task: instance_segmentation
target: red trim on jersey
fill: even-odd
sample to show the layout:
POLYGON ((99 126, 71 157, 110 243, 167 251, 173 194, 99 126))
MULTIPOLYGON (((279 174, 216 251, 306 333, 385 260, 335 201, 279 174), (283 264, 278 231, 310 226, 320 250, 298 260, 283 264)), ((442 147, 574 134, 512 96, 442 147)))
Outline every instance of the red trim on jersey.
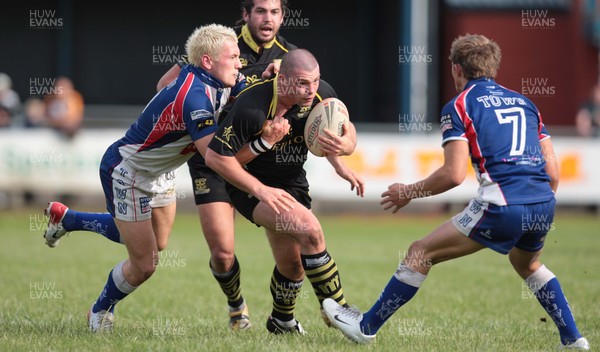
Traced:
POLYGON ((162 112, 158 120, 154 125, 152 130, 142 145, 138 148, 138 152, 153 144, 168 133, 172 132, 180 126, 184 126, 183 119, 183 104, 194 80, 194 75, 190 72, 186 77, 184 82, 177 93, 174 102, 168 104, 162 112))
POLYGON ((487 172, 484 165, 486 160, 483 158, 482 153, 477 141, 477 133, 474 128, 471 117, 468 114, 466 110, 466 99, 467 95, 476 85, 472 85, 471 87, 464 91, 460 94, 455 101, 454 107, 458 115, 462 121, 464 126, 465 132, 465 137, 467 138, 472 156, 479 160, 479 165, 478 165, 480 172, 487 172))
POLYGON ((183 122, 183 106, 188 93, 192 85, 194 78, 195 77, 193 73, 188 73, 185 80, 177 94, 172 108, 174 117, 181 123, 183 122))
POLYGON ((131 192, 133 209, 129 210, 133 212, 133 221, 136 222, 138 221, 136 207, 135 188, 136 179, 135 176, 137 175, 137 171, 132 175, 132 179, 131 192))
MULTIPOLYGON (((482 152, 477 139, 477 133, 472 123, 472 119, 468 114, 466 110, 466 100, 468 93, 476 86, 475 84, 461 93, 457 98, 454 105, 456 111, 463 122, 465 129, 465 137, 467 138, 470 148, 471 155, 479 160, 478 167, 480 174, 486 173, 490 179, 490 181, 495 182, 485 167, 486 159, 483 157, 482 152)), ((505 203, 507 204, 506 199, 502 190, 498 184, 498 188, 505 203)))
POLYGON ((211 90, 206 84, 205 86, 205 93, 209 99, 209 101, 213 102, 213 100, 211 90))
POLYGON ((542 133, 544 125, 542 119, 541 113, 538 110, 538 116, 539 120, 538 125, 538 137, 540 141, 544 139, 549 137, 549 135, 547 134, 542 133))

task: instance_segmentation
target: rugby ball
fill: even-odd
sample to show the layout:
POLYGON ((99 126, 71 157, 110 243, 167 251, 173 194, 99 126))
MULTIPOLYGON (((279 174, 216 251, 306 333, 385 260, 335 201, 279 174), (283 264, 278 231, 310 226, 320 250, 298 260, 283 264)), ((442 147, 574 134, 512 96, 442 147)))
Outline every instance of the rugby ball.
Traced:
POLYGON ((341 100, 334 98, 326 98, 313 107, 307 118, 304 131, 304 138, 306 145, 310 152, 316 156, 321 157, 325 155, 321 148, 317 138, 321 135, 327 136, 323 130, 327 129, 340 137, 343 132, 343 125, 349 122, 349 116, 348 111, 345 105, 341 100))

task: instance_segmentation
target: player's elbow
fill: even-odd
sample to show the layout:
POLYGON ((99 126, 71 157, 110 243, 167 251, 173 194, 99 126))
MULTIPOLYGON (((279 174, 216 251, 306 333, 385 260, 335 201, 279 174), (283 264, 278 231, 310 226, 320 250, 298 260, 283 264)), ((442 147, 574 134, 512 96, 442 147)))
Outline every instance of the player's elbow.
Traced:
POLYGON ((556 192, 559 184, 559 176, 558 167, 555 166, 554 168, 547 168, 547 174, 549 175, 550 181, 549 183, 551 188, 553 192, 556 192))
POLYGON ((462 184, 466 176, 466 171, 462 170, 449 170, 447 179, 449 188, 453 188, 462 184))
POLYGON ((205 156, 205 162, 207 166, 214 170, 214 167, 216 167, 215 155, 212 152, 210 148, 209 147, 206 151, 205 156))
POLYGON ((214 171, 218 173, 220 173, 220 171, 222 163, 220 162, 220 158, 221 156, 209 148, 207 148, 205 155, 205 161, 206 165, 214 171))

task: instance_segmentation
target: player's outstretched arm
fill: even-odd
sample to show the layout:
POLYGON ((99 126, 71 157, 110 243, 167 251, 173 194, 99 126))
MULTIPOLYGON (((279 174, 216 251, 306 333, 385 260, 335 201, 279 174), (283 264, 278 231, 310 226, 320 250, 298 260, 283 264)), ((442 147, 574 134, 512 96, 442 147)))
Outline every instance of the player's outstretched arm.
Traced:
POLYGON ((351 190, 356 189, 356 194, 361 197, 364 197, 365 184, 362 178, 351 169, 347 167, 341 158, 337 156, 327 156, 326 158, 333 167, 338 175, 349 182, 351 186, 351 190))
POLYGON ((555 191, 556 193, 559 182, 559 170, 558 163, 554 151, 552 142, 550 138, 546 138, 540 142, 540 147, 546 163, 545 168, 546 173, 550 176, 550 186, 554 193, 555 191))
POLYGON ((350 121, 348 124, 344 124, 342 128, 342 136, 338 136, 329 130, 324 128, 325 135, 319 135, 318 140, 321 148, 326 155, 335 155, 339 156, 344 155, 351 155, 355 149, 357 143, 355 126, 350 121))
POLYGON ((389 189, 380 196, 384 199, 379 203, 384 206, 384 210, 392 208, 393 214, 401 208, 405 206, 413 199, 431 196, 445 192, 461 184, 466 176, 469 155, 468 142, 460 140, 454 140, 445 144, 444 149, 444 165, 439 168, 426 178, 413 184, 408 185, 399 183, 392 184, 387 188, 389 189))
POLYGON ((169 84, 171 82, 176 79, 181 71, 181 69, 178 64, 176 64, 168 70, 159 80, 157 84, 157 91, 159 91, 169 84))

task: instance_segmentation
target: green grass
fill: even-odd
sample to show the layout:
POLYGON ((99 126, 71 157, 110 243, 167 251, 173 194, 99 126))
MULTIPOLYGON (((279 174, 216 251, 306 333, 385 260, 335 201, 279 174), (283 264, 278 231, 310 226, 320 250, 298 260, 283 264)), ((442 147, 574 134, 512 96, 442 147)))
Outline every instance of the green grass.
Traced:
MULTIPOLYGON (((237 222, 236 251, 242 267, 242 291, 249 305, 254 328, 249 331, 233 334, 227 328, 226 302, 208 268, 209 253, 194 214, 178 214, 169 246, 161 256, 163 264, 151 279, 118 306, 114 334, 97 337, 87 331, 84 316, 90 305, 98 296, 112 267, 126 256, 126 249, 95 234, 83 232, 71 233, 56 249, 48 249, 40 236, 45 220, 38 213, 22 211, 0 213, 0 230, 2 242, 0 249, 0 350, 111 351, 345 351, 349 350, 418 351, 553 351, 559 342, 557 330, 551 320, 541 321, 546 315, 535 299, 531 298, 505 257, 488 250, 435 267, 414 299, 398 311, 379 332, 376 347, 356 346, 342 337, 338 331, 326 328, 321 320, 316 299, 307 281, 299 297, 296 315, 308 332, 306 336, 271 336, 263 327, 271 307, 271 296, 268 288, 273 262, 269 247, 263 232, 240 217, 237 222)), ((408 245, 432 230, 444 217, 383 215, 376 217, 349 215, 322 218, 329 250, 339 266, 346 295, 350 303, 364 310, 369 308, 391 276, 408 245)), ((560 279, 583 333, 595 348, 600 340, 600 242, 598 217, 558 216, 547 241, 543 261, 560 279)))

